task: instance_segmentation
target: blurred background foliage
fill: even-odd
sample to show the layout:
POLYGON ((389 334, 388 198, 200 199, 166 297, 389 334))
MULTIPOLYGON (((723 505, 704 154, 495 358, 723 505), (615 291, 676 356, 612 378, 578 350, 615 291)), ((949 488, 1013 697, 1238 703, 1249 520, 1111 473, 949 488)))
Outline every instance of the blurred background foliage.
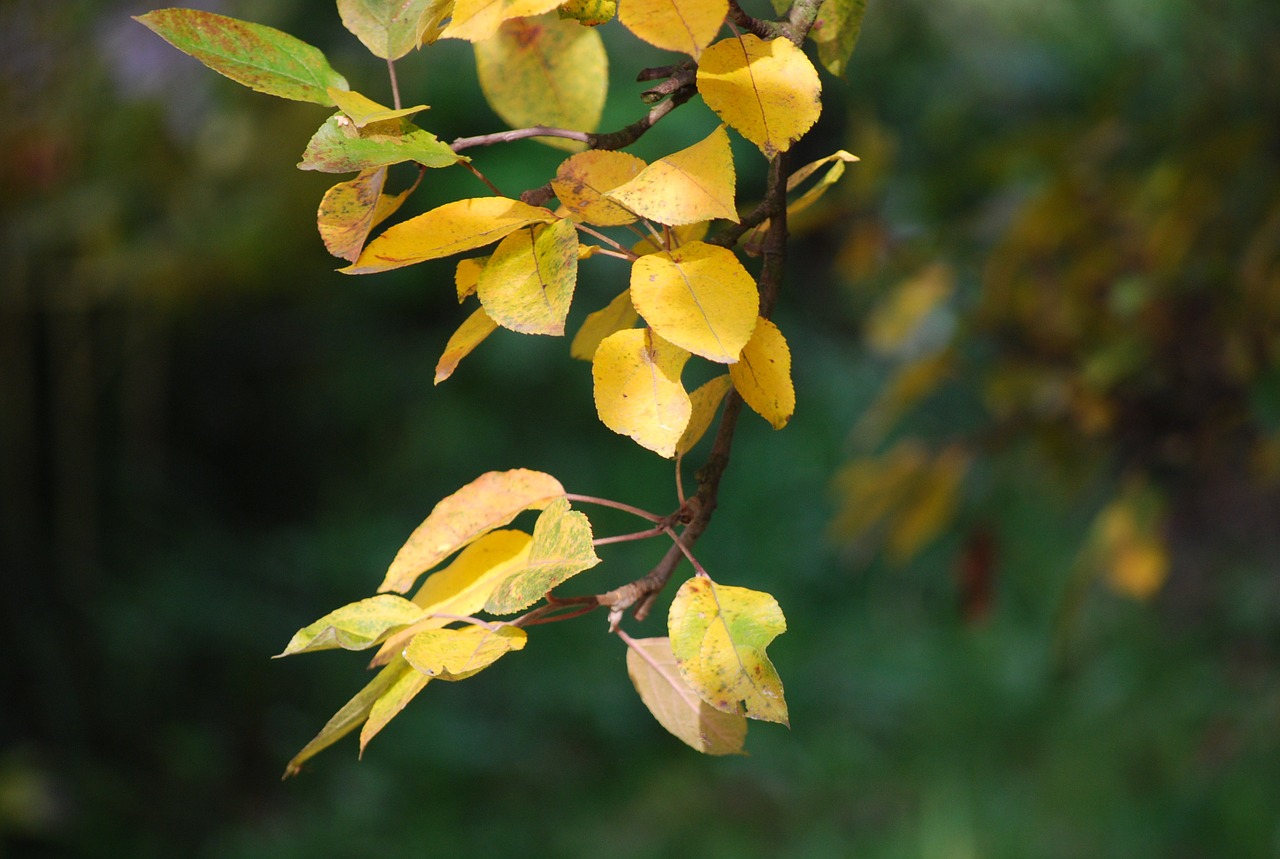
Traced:
MULTIPOLYGON (((437 500, 485 470, 520 466, 552 471, 572 490, 668 509, 671 476, 660 462, 595 422, 586 367, 567 360, 567 343, 497 334, 436 390, 434 361, 460 318, 447 263, 363 279, 337 276, 314 231, 314 207, 332 179, 292 169, 324 111, 247 92, 195 64, 127 18, 151 8, 129 2, 13 0, 0 8, 0 213, 0 523, 4 662, 0 728, 0 856, 277 857, 468 851, 547 856, 1280 856, 1280 34, 1280 7, 1270 0, 911 0, 872 4, 846 82, 825 78, 825 113, 796 163, 846 147, 864 160, 801 219, 779 321, 796 351, 798 414, 783 433, 748 418, 700 559, 723 581, 775 592, 791 623, 771 652, 787 685, 794 729, 753 725, 747 759, 701 759, 661 732, 626 680, 623 647, 592 620, 538 629, 529 648, 466 685, 434 685, 356 761, 353 742, 327 752, 298 780, 278 782, 284 763, 363 682, 359 654, 270 662, 295 629, 374 588, 394 550, 437 500)), ((424 122, 444 139, 501 127, 480 99, 467 44, 443 43, 400 64, 407 97, 433 105, 424 122)), ((195 4, 282 28, 321 46, 358 89, 382 94, 385 74, 337 21, 300 0, 195 4)), ((608 26, 614 88, 603 125, 616 128, 639 114, 634 71, 666 60, 608 26)), ((502 188, 540 185, 559 156, 524 142, 475 157, 502 188)), ((652 158, 705 135, 713 119, 694 102, 645 137, 637 153, 652 158)), ((656 547, 612 547, 590 585, 627 581, 657 559, 656 547)), ((417 208, 484 191, 463 171, 434 171, 417 208)), ((608 260, 580 285, 578 319, 612 296, 608 260)), ((739 151, 744 194, 759 193, 763 163, 739 151)), ((662 611, 632 632, 660 635, 662 611)), ((631 526, 602 516, 601 534, 631 526)))

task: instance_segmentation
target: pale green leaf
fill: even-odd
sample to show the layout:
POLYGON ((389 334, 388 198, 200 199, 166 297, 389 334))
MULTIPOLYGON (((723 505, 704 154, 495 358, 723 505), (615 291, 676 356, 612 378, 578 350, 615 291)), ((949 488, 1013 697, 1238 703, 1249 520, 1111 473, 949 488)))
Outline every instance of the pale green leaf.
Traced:
POLYGON ((810 37, 817 44, 819 60, 832 74, 843 75, 847 69, 849 59, 858 41, 868 0, 824 0, 820 8, 814 25, 810 32, 810 37))
POLYGON ((427 109, 427 105, 416 105, 411 107, 396 109, 389 108, 355 91, 329 88, 329 94, 339 109, 359 128, 374 123, 385 122, 396 119, 405 118, 427 109))
POLYGON ((452 165, 463 159, 432 134, 421 129, 403 118, 369 124, 359 129, 345 113, 337 113, 328 119, 313 136, 305 149, 299 169, 333 173, 351 172, 410 161, 429 167, 442 167, 452 165))
POLYGON ((562 335, 577 280, 578 266, 578 244, 576 228, 571 220, 561 219, 545 227, 539 225, 515 231, 502 240, 480 274, 477 283, 477 293, 486 312, 498 324, 515 331, 529 334, 562 335))
POLYGON ((541 599, 554 587, 601 562, 592 545, 592 531, 587 516, 571 509, 567 500, 560 497, 548 504, 535 524, 526 567, 512 574, 494 590, 485 605, 485 610, 494 614, 510 614, 526 608, 541 599))
POLYGON ((362 756, 367 745, 427 684, 432 679, 413 669, 398 652, 390 666, 399 669, 392 683, 379 695, 370 708, 359 737, 359 748, 362 756))
POLYGON ((358 38, 372 54, 380 58, 396 60, 418 47, 424 29, 438 23, 448 13, 453 0, 336 0, 343 25, 358 38))
POLYGON ((340 648, 348 650, 363 650, 375 645, 391 632, 418 620, 423 614, 421 607, 411 601, 395 595, 381 594, 340 608, 298 631, 279 656, 285 656, 303 652, 340 648))
POLYGON ((466 679, 486 668, 507 653, 524 649, 528 636, 523 629, 508 625, 502 625, 491 628, 477 625, 470 625, 466 627, 423 631, 414 636, 405 650, 405 658, 412 666, 428 678, 452 681, 466 679))

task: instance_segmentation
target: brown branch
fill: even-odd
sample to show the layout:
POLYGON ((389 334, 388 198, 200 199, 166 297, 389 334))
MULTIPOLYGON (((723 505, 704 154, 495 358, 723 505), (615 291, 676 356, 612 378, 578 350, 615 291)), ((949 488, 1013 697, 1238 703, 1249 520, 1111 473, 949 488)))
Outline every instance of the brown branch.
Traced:
POLYGON ((647 103, 657 102, 643 118, 615 132, 588 135, 587 142, 590 149, 616 150, 631 145, 666 115, 696 94, 696 64, 688 61, 675 66, 641 72, 640 80, 656 79, 658 71, 667 73, 667 80, 643 93, 641 97, 647 103), (654 77, 644 77, 648 73, 655 73, 654 77))
POLYGON ((469 148, 499 144, 534 137, 558 137, 587 143, 592 136, 586 132, 546 126, 531 127, 469 137, 459 137, 450 144, 452 151, 459 152, 469 148))
POLYGON ((753 34, 762 39, 769 40, 784 36, 790 36, 787 26, 778 22, 758 19, 745 12, 740 6, 736 0, 729 0, 727 19, 734 25, 753 34))
POLYGON ((802 44, 815 23, 823 0, 796 0, 789 12, 787 24, 789 39, 798 46, 802 44))

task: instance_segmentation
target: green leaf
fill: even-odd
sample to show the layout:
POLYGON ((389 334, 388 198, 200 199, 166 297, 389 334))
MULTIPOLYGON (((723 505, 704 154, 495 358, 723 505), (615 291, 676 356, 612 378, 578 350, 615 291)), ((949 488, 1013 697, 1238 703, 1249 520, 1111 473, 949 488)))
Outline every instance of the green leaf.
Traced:
POLYGON ((333 173, 352 172, 409 161, 432 167, 450 166, 464 159, 433 135, 402 118, 370 123, 360 128, 343 112, 330 117, 310 139, 299 165, 299 169, 333 173))
POLYGON ((634 686, 646 706, 662 726, 673 735, 697 751, 712 755, 741 754, 747 731, 747 721, 743 716, 718 710, 710 706, 685 682, 678 669, 669 638, 628 639, 627 669, 634 686))
POLYGON ((134 18, 176 47, 222 75, 255 90, 283 98, 326 105, 334 104, 326 89, 331 87, 344 90, 350 88, 344 77, 332 69, 323 53, 315 47, 276 29, 212 13, 188 9, 163 9, 134 18))
POLYGON ((494 614, 507 614, 522 610, 541 599, 556 586, 577 574, 600 563, 592 543, 592 531, 587 517, 580 512, 571 510, 567 499, 559 498, 549 504, 539 517, 534 529, 527 567, 511 575, 494 590, 485 605, 485 610, 494 614))
POLYGON ((787 708, 779 675, 765 653, 767 645, 786 629, 785 619, 775 599, 769 594, 739 587, 718 585, 705 575, 686 580, 677 593, 670 609, 668 622, 672 648, 682 677, 711 706, 724 712, 741 714, 747 717, 788 724, 787 708))
POLYGON ((506 625, 489 628, 474 624, 463 628, 428 630, 414 636, 405 651, 405 658, 417 670, 430 678, 451 681, 466 679, 486 668, 508 652, 524 649, 528 635, 522 628, 506 625))
POLYGON ((373 646, 394 630, 412 623, 422 617, 423 609, 411 601, 398 596, 382 594, 347 605, 330 613, 296 633, 279 657, 304 652, 340 648, 348 650, 362 650, 373 646))
POLYGON ((867 0, 824 0, 819 10, 814 26, 809 35, 817 45, 819 59, 832 74, 843 75, 847 68, 848 62, 859 38, 863 19, 866 10, 867 0))
POLYGON ((452 7, 452 0, 337 0, 338 10, 344 26, 360 40, 371 53, 380 58, 392 60, 400 58, 419 45, 424 31, 434 28, 452 7))

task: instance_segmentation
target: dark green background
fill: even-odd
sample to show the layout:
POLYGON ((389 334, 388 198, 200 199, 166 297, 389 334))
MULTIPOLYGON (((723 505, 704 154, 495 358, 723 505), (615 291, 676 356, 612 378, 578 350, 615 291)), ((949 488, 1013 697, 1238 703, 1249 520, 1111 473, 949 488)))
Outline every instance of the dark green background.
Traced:
MULTIPOLYGON (((1069 167, 1088 130, 1108 121, 1127 134, 1135 173, 1166 156, 1194 162, 1197 136, 1228 123, 1254 130, 1239 150, 1240 183, 1275 200, 1280 29, 1274 2, 874 0, 847 80, 824 76, 825 114, 798 159, 846 148, 865 157, 832 198, 831 218, 799 237, 779 317, 794 349, 799 409, 783 433, 745 415, 715 521, 697 552, 717 580, 774 592, 790 623, 769 651, 786 683, 793 728, 753 723, 745 759, 704 759, 666 735, 639 703, 602 616, 535 629, 527 649, 465 684, 434 684, 357 759, 353 740, 321 754, 299 779, 278 781, 285 762, 364 681, 361 655, 329 653, 271 662, 297 627, 373 591, 394 551, 437 500, 488 469, 525 467, 551 471, 570 489, 664 510, 672 506, 670 467, 597 424, 586 365, 568 361, 565 342, 498 332, 442 387, 431 386, 436 357, 460 320, 447 262, 364 279, 338 275, 314 232, 313 211, 332 178, 292 169, 324 110, 251 93, 200 67, 127 18, 150 9, 133 3, 16 0, 0 8, 0 213, 0 439, 3 686, 0 690, 0 856, 263 857, 420 855, 885 857, 1280 856, 1280 509, 1274 488, 1208 501, 1241 529, 1196 531, 1176 545, 1195 555, 1147 605, 1096 590, 1077 620, 1079 643, 1068 665, 1054 658, 1055 619, 1084 530, 1105 495, 1095 486, 1068 492, 1039 458, 1014 451, 980 464, 984 516, 1001 538, 994 612, 986 624, 963 623, 951 560, 963 533, 949 532, 902 570, 828 542, 831 473, 853 452, 845 436, 885 378, 860 345, 860 319, 884 279, 852 284, 834 265, 846 236, 870 212, 899 242, 951 260, 971 285, 992 241, 991 212, 1069 167)), ((401 63, 406 100, 433 105, 421 122, 445 139, 502 128, 480 99, 467 44, 445 42, 401 63)), ((357 89, 385 96, 385 73, 342 28, 328 3, 244 1, 201 6, 280 27, 321 46, 357 89)), ((638 116, 636 69, 668 60, 609 24, 613 85, 605 128, 638 116)), ((525 143, 475 153, 477 163, 505 190, 541 184, 560 156, 525 143)), ((700 138, 716 121, 697 99, 666 120, 636 150, 653 158, 700 138)), ((613 548, 576 586, 599 591, 641 574, 662 550, 645 544, 613 548)), ((621 283, 622 265, 600 259, 585 267, 573 320, 606 303, 621 283)), ((926 409, 904 432, 933 436, 983 416, 963 395, 926 409)), ((419 209, 485 190, 462 170, 431 172, 413 204, 419 209)), ((1264 430, 1280 425, 1275 368, 1253 387, 1264 430)), ((740 191, 759 194, 764 160, 739 147, 740 191)), ((632 634, 662 635, 661 610, 632 634)), ((604 515, 601 534, 633 527, 604 515)))

